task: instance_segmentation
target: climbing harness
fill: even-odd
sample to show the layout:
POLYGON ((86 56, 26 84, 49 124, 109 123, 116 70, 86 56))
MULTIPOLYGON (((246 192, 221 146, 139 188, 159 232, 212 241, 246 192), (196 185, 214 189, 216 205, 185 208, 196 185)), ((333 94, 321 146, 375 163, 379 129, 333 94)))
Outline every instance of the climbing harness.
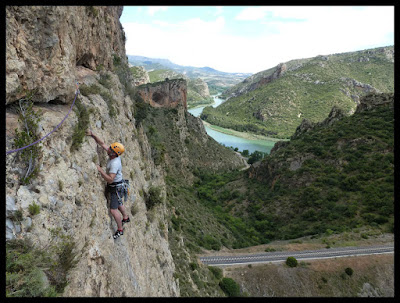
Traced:
POLYGON ((77 84, 77 89, 74 100, 67 114, 61 122, 49 133, 40 139, 24 147, 19 148, 14 150, 8 151, 7 150, 6 155, 16 152, 17 152, 24 149, 36 144, 37 143, 43 140, 58 129, 61 125, 66 119, 70 113, 73 107, 78 94, 80 94, 79 88, 79 84, 77 81, 76 86, 77 84))
POLYGON ((118 202, 121 203, 122 203, 122 198, 124 198, 124 202, 126 202, 129 195, 129 187, 130 187, 128 179, 124 179, 121 181, 109 184, 108 185, 111 189, 115 190, 118 198, 118 202), (121 192, 121 197, 120 195, 121 192))

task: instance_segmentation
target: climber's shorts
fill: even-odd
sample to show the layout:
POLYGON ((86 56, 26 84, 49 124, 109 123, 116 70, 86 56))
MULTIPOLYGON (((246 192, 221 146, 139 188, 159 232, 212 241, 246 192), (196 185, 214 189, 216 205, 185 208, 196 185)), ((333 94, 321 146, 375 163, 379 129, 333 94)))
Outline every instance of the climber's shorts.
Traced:
POLYGON ((118 207, 123 205, 123 201, 122 197, 123 194, 121 190, 120 189, 118 190, 114 188, 108 188, 108 191, 110 195, 110 208, 113 209, 117 209, 118 207))

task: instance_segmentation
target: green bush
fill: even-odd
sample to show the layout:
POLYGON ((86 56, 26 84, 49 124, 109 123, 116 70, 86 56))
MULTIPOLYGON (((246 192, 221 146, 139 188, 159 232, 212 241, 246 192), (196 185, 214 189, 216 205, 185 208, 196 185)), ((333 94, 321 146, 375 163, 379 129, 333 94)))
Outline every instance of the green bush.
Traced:
POLYGON ((197 267, 199 267, 197 263, 191 262, 189 265, 192 271, 193 271, 197 269, 199 268, 197 267))
MULTIPOLYGON (((22 128, 22 130, 15 129, 14 145, 17 149, 23 147, 27 146, 40 139, 38 132, 37 132, 39 123, 41 119, 40 117, 41 111, 35 112, 33 109, 33 102, 31 101, 34 91, 28 94, 27 99, 20 100, 20 106, 18 110, 19 114, 18 120, 22 128)), ((21 184, 29 184, 30 180, 39 174, 39 165, 38 161, 41 157, 41 147, 39 144, 35 144, 30 147, 24 149, 17 154, 24 163, 26 167, 26 171, 21 177, 21 184)))
POLYGON ((89 112, 79 99, 77 99, 75 103, 75 107, 74 110, 76 114, 78 119, 78 123, 74 126, 72 137, 72 142, 70 150, 72 152, 78 150, 83 142, 84 138, 86 134, 85 133, 89 126, 90 121, 89 112))
POLYGON ((258 151, 254 151, 250 156, 247 163, 252 164, 263 159, 266 154, 267 153, 265 153, 258 151))
POLYGON ((100 76, 99 83, 108 89, 111 89, 112 88, 111 77, 110 75, 105 73, 101 73, 100 76))
POLYGON ((221 268, 209 266, 208 269, 212 272, 216 279, 220 280, 223 276, 223 273, 221 268))
POLYGON ((23 212, 19 209, 17 210, 10 215, 12 216, 8 217, 13 221, 16 221, 21 222, 23 219, 23 212))
POLYGON ((219 285, 226 295, 230 297, 239 297, 240 295, 240 288, 239 286, 233 279, 229 278, 223 278, 219 283, 219 285))
POLYGON ((349 276, 352 276, 354 271, 353 270, 353 269, 349 267, 345 269, 345 273, 349 276))
POLYGON ((108 91, 101 91, 100 94, 103 99, 106 103, 108 107, 110 117, 115 117, 117 114, 118 109, 117 107, 117 111, 114 106, 116 102, 112 96, 108 91))
POLYGON ((298 262, 296 258, 292 257, 288 257, 286 261, 286 265, 288 265, 290 267, 296 267, 298 264, 298 262))
POLYGON ((54 297, 63 292, 64 288, 67 284, 66 278, 69 270, 76 265, 75 256, 72 252, 76 244, 71 239, 64 235, 59 234, 62 240, 54 239, 46 249, 34 246, 31 241, 24 239, 15 239, 6 242, 6 297, 54 297))
POLYGON ((149 107, 151 106, 147 104, 139 97, 137 97, 138 101, 135 102, 134 111, 134 113, 135 123, 137 127, 147 116, 149 112, 149 107))
POLYGON ((97 85, 94 84, 90 86, 85 85, 87 84, 83 84, 79 86, 79 90, 82 95, 84 96, 88 96, 92 94, 99 94, 101 90, 101 88, 97 85))
POLYGON ((29 213, 33 216, 39 214, 40 210, 40 206, 38 205, 34 202, 33 203, 29 205, 29 213))
POLYGON ((158 187, 151 186, 147 195, 145 200, 146 206, 148 210, 154 207, 155 205, 160 204, 163 202, 163 199, 161 195, 161 189, 162 188, 158 187))

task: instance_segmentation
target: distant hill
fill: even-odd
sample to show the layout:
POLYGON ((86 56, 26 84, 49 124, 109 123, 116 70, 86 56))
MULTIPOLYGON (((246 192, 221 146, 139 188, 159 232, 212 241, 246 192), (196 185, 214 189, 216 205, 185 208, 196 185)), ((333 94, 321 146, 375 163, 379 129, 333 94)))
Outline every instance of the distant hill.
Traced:
POLYGON ((221 97, 229 99, 217 108, 207 107, 203 112, 201 118, 212 124, 227 128, 256 133, 279 138, 289 138, 304 118, 314 122, 321 121, 327 117, 331 109, 335 105, 340 108, 347 114, 353 113, 361 97, 369 93, 394 92, 394 46, 360 51, 295 60, 280 64, 276 67, 255 74, 225 91, 221 97))
POLYGON ((210 90, 210 94, 216 94, 225 90, 239 83, 251 75, 248 73, 229 73, 216 70, 210 67, 204 67, 182 66, 174 63, 167 59, 151 58, 141 56, 127 55, 129 63, 135 66, 143 66, 148 71, 168 69, 193 79, 199 78, 206 82, 210 90))

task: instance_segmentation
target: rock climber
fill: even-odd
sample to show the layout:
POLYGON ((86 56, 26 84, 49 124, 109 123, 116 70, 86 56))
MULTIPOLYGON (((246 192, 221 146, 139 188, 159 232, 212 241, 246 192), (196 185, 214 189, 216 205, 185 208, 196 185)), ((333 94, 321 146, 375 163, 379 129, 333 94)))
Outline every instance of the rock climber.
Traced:
POLYGON ((92 137, 96 142, 99 145, 105 150, 106 150, 109 157, 106 167, 106 172, 97 164, 97 168, 101 175, 107 183, 106 194, 110 200, 110 211, 117 224, 117 230, 113 237, 115 240, 123 234, 123 224, 130 222, 130 220, 125 207, 122 202, 123 190, 122 186, 124 181, 122 174, 122 165, 120 157, 125 150, 124 146, 120 143, 117 142, 113 143, 109 146, 99 139, 91 130, 87 130, 86 135, 92 137), (121 220, 121 212, 123 217, 121 220))

